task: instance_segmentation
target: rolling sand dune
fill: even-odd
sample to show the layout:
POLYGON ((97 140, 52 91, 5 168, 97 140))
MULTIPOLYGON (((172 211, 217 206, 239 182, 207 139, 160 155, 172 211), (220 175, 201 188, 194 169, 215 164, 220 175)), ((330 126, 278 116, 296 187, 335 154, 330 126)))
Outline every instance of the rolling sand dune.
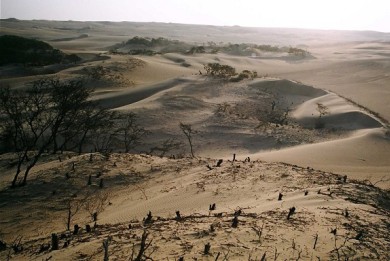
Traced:
POLYGON ((299 106, 291 115, 302 125, 307 127, 311 127, 315 126, 315 121, 318 120, 319 114, 317 110, 319 103, 326 107, 326 115, 322 116, 321 118, 327 128, 332 128, 350 130, 370 128, 378 128, 384 126, 379 121, 373 118, 374 116, 367 114, 355 106, 354 106, 335 94, 331 93, 318 97, 319 98, 312 99, 299 106))
MULTIPOLYGON (((389 161, 390 153, 390 140, 384 129, 370 129, 358 131, 349 138, 321 143, 315 144, 303 145, 292 148, 285 149, 277 151, 256 154, 256 158, 269 161, 288 162, 304 166, 310 166, 315 168, 342 174, 346 174, 352 177, 360 179, 370 179, 373 181, 377 181, 388 176, 390 165, 389 161)), ((383 187, 388 188, 389 182, 380 184, 383 187)))
POLYGON ((149 97, 158 92, 171 88, 176 87, 176 86, 186 82, 186 78, 178 78, 170 80, 164 82, 149 86, 145 87, 143 86, 128 90, 117 92, 110 94, 105 94, 96 96, 95 99, 98 100, 101 105, 106 108, 115 108, 134 103, 140 101, 149 97))
MULTIPOLYGON (((114 94, 115 101, 109 102, 113 107, 128 104, 119 108, 120 111, 132 110, 151 119, 143 123, 150 129, 157 132, 156 140, 162 137, 170 137, 173 133, 181 135, 177 126, 179 121, 193 124, 202 133, 195 145, 199 155, 211 157, 223 157, 230 156, 234 152, 254 157, 260 159, 308 166, 333 172, 351 175, 355 178, 365 179, 370 178, 375 181, 387 176, 390 165, 388 160, 390 143, 382 122, 378 119, 333 93, 329 93, 312 87, 285 80, 271 79, 258 80, 253 83, 241 85, 230 84, 223 86, 214 83, 215 87, 209 88, 212 84, 192 77, 187 79, 187 83, 180 84, 175 80, 151 87, 154 91, 150 92, 137 89, 136 93, 142 92, 141 96, 133 95, 131 99, 127 95, 135 93, 130 91, 114 94), (267 91, 284 99, 283 104, 291 105, 294 109, 291 113, 291 117, 302 126, 309 129, 313 129, 319 116, 316 105, 320 103, 326 106, 328 114, 322 117, 327 131, 319 131, 317 135, 324 137, 334 137, 339 140, 306 145, 276 151, 257 153, 275 147, 281 148, 292 145, 278 141, 272 141, 274 136, 289 137, 295 137, 288 131, 275 130, 266 136, 255 131, 256 119, 252 113, 256 112, 256 107, 251 107, 251 100, 255 100, 259 97, 253 94, 259 92, 267 91), (224 118, 216 117, 216 107, 224 102, 230 103, 236 110, 240 110, 240 104, 246 104, 244 111, 232 112, 234 117, 228 117, 226 124, 224 118), (340 130, 351 131, 345 138, 345 132, 341 137, 337 134, 340 130), (157 118, 163 127, 153 125, 157 118), (209 140, 215 141, 210 148, 209 140), (147 98, 147 99, 140 101, 139 97, 147 98), (165 92, 155 93, 162 90, 165 92)), ((302 144, 315 141, 307 138, 316 134, 301 129, 301 134, 307 137, 295 136, 302 144)), ((102 99, 103 104, 112 98, 102 99)), ((380 185, 388 188, 388 182, 380 185)))
POLYGON ((92 99, 104 107, 122 113, 135 112, 139 121, 150 133, 131 153, 121 153, 116 147, 111 154, 65 152, 61 154, 45 154, 32 171, 27 186, 9 189, 8 185, 15 172, 15 153, 0 154, 0 244, 0 260, 103 260, 102 241, 109 238, 110 260, 132 260, 139 251, 144 231, 148 232, 146 255, 158 260, 253 260, 389 260, 390 160, 390 59, 389 34, 373 32, 332 31, 207 26, 149 23, 130 23, 59 21, 23 21, 8 19, 1 21, 0 34, 13 34, 43 40, 68 53, 78 54, 83 61, 65 66, 37 67, 10 65, 0 67, 0 85, 21 89, 40 76, 56 76, 62 79, 87 78, 86 83, 95 89, 92 99), (111 47, 135 37, 164 37, 199 46, 224 42, 295 46, 311 52, 304 58, 285 53, 258 52, 252 56, 217 53, 167 53, 148 56, 109 53, 111 47), (207 62, 231 65, 238 72, 245 70, 257 70, 258 77, 237 82, 224 81, 205 75, 204 66, 207 62), (180 122, 190 124, 194 131, 193 142, 195 158, 189 157, 188 141, 179 127, 180 122), (85 71, 99 66, 109 73, 101 79, 92 79, 85 71), (176 146, 161 156, 159 149, 166 140, 177 142, 176 146), (52 232, 59 236, 60 250, 50 250, 52 232), (69 206, 76 212, 71 217, 71 230, 65 230, 69 206), (78 233, 72 233, 75 223, 82 227, 78 233), (90 205, 101 203, 103 208, 97 210, 90 205), (204 253, 207 243, 211 246, 209 253, 204 253), (92 222, 95 209, 97 220, 92 222), (88 233, 86 225, 93 228, 88 233))

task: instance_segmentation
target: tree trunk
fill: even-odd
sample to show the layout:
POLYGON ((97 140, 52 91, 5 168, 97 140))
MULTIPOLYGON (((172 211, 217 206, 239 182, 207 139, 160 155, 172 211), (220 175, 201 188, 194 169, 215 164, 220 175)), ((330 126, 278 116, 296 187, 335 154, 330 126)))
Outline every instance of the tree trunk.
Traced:
POLYGON ((103 240, 104 256, 104 261, 109 261, 109 255, 108 251, 109 241, 110 241, 108 237, 107 239, 103 240))
MULTIPOLYGON (((35 163, 31 163, 26 169, 24 175, 22 183, 19 185, 24 186, 27 184, 27 177, 31 169, 32 169, 36 162, 35 163)), ((34 160, 35 162, 35 157, 34 160)))
POLYGON ((82 151, 82 148, 86 138, 87 132, 84 132, 84 133, 79 143, 78 150, 79 155, 81 155, 82 151))
POLYGON ((71 204, 69 201, 68 209, 67 224, 67 230, 70 231, 70 226, 72 213, 71 208, 71 204))
POLYGON ((26 150, 21 158, 20 156, 18 160, 18 164, 17 168, 16 173, 11 184, 11 188, 15 188, 16 186, 17 179, 19 175, 21 172, 21 167, 22 163, 26 160, 26 157, 28 152, 26 150))
POLYGON ((11 188, 15 188, 16 186, 17 179, 19 174, 20 174, 20 170, 18 170, 15 175, 11 184, 11 188))
POLYGON ((194 155, 192 142, 191 137, 187 137, 189 142, 190 147, 191 155, 194 159, 195 156, 194 155))
POLYGON ((27 167, 24 174, 23 180, 21 184, 22 186, 26 185, 27 177, 30 171, 35 165, 42 154, 46 147, 47 146, 43 146, 39 151, 38 154, 35 155, 33 160, 27 167))
POLYGON ((129 151, 130 146, 128 145, 130 145, 128 139, 128 134, 126 130, 125 129, 124 136, 124 141, 125 149, 125 153, 128 153, 129 151))
POLYGON ((53 141, 53 152, 52 153, 53 155, 56 154, 59 148, 58 149, 58 144, 56 138, 54 138, 53 141))
POLYGON ((146 245, 146 241, 148 236, 148 234, 144 229, 144 231, 141 238, 141 243, 139 252, 136 258, 135 257, 135 261, 141 261, 145 251, 147 247, 146 245))

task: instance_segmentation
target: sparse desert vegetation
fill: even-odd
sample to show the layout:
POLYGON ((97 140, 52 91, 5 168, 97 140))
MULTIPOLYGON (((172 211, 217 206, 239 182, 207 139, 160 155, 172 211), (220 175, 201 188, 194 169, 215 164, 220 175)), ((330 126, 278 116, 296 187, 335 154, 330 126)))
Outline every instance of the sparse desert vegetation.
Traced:
POLYGON ((285 54, 286 55, 294 56, 298 58, 312 57, 309 51, 296 47, 289 47, 283 46, 283 47, 268 45, 262 45, 242 43, 238 44, 226 43, 216 43, 212 41, 199 45, 195 43, 187 43, 182 41, 169 39, 161 37, 157 38, 142 37, 136 36, 128 40, 110 47, 110 52, 116 54, 144 55, 151 56, 159 54, 172 53, 180 53, 188 55, 201 54, 208 53, 213 54, 222 53, 231 55, 246 56, 260 56, 265 53, 272 53, 281 55, 285 54))
POLYGON ((312 32, 278 29, 276 34, 260 29, 149 23, 29 21, 3 18, 1 31, 0 94, 0 260, 337 260, 390 260, 389 221, 389 111, 386 106, 388 91, 388 47, 382 39, 383 35, 349 32, 332 42, 327 31, 312 32))

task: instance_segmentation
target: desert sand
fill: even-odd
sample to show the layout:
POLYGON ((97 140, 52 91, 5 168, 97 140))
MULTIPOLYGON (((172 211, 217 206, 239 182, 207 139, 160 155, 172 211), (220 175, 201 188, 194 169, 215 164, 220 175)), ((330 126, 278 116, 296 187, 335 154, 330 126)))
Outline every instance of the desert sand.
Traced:
MULTIPOLYGON (((98 153, 45 155, 32 172, 28 185, 13 190, 8 187, 15 169, 12 165, 15 155, 10 153, 0 155, 0 240, 7 243, 6 249, 0 252, 1 260, 104 260, 103 241, 108 239, 110 260, 134 260, 139 252, 143 233, 147 233, 145 258, 156 260, 190 260, 389 260, 390 188, 390 59, 390 33, 201 26, 149 23, 69 22, 2 20, 0 34, 11 34, 43 40, 65 52, 78 54, 84 61, 56 71, 55 75, 63 80, 82 76, 82 68, 100 65, 117 73, 119 80, 89 82, 95 89, 92 99, 106 108, 121 112, 133 112, 140 116, 140 122, 151 134, 131 153, 115 151, 108 156, 98 153), (109 53, 110 47, 135 36, 168 38, 201 45, 211 42, 251 43, 301 47, 310 52, 310 57, 300 58, 263 52, 255 56, 202 53, 192 54, 168 53, 151 56, 109 53), (84 206, 72 218, 72 226, 77 223, 82 229, 76 234, 66 230, 67 199, 73 198, 74 207, 89 192, 107 198, 95 224, 84 206), (214 62, 230 65, 238 70, 257 70, 258 77, 237 82, 222 81, 205 75, 204 64, 214 62), (288 124, 263 124, 259 113, 273 101, 288 112, 288 124), (196 132, 194 139, 195 158, 191 157, 185 137, 178 126, 180 122, 190 124, 196 132), (151 150, 170 138, 183 144, 162 157, 151 150), (59 235, 60 250, 50 250, 49 246, 52 232, 59 235), (318 104, 325 106, 326 113, 320 117, 318 104), (314 128, 319 117, 325 127, 314 128), (12 244, 23 247, 22 251, 13 251, 12 244), (85 225, 92 225, 92 230, 87 233, 85 225), (100 178, 104 178, 104 186, 99 187, 100 178), (209 210, 214 202, 217 208, 209 210), (207 243, 211 249, 205 253, 207 243)), ((33 73, 12 65, 0 67, 0 84, 23 89, 25 84, 41 77, 47 68, 39 68, 33 73)))

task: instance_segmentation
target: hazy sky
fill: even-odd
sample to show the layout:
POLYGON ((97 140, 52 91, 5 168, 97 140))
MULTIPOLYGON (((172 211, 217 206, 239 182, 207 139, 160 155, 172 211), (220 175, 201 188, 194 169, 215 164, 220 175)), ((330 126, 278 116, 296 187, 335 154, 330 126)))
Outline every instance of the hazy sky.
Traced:
POLYGON ((197 24, 228 25, 233 25, 263 27, 283 27, 328 29, 373 30, 385 32, 390 32, 390 0, 249 0, 1 0, 1 18, 36 19, 62 20, 101 21, 118 21, 167 22, 197 24))

